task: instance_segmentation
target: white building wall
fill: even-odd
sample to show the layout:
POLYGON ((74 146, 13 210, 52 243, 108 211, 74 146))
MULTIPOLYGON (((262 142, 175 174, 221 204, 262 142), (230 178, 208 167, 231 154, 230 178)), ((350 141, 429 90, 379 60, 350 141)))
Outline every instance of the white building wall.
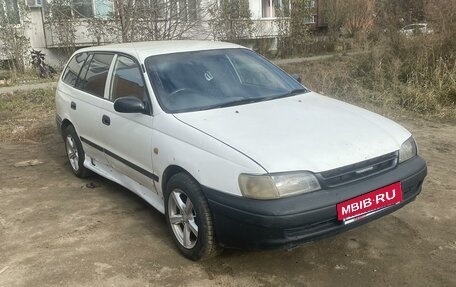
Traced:
POLYGON ((44 31, 43 22, 42 9, 37 7, 38 8, 30 8, 29 18, 29 22, 27 24, 26 35, 30 41, 31 48, 36 49, 46 48, 46 41, 44 31))
MULTIPOLYGON (((47 61, 51 64, 58 66, 62 65, 61 52, 57 49, 61 44, 57 35, 56 30, 50 23, 45 23, 42 7, 31 7, 27 23, 26 35, 30 40, 30 45, 32 49, 42 50, 47 56, 47 61)), ((262 18, 262 0, 248 0, 254 24, 254 30, 252 38, 274 38, 277 34, 277 28, 273 18, 262 18)), ((87 21, 83 19, 75 19, 76 35, 76 46, 81 47, 97 45, 98 43, 97 39, 87 31, 87 21)), ((191 39, 199 39, 214 40, 208 24, 209 16, 206 12, 202 17, 201 25, 195 29, 186 33, 183 37, 191 39)), ((106 35, 100 39, 100 44, 106 44, 120 41, 120 35, 106 35)), ((201 0, 201 7, 204 8, 214 4, 216 0, 201 0)), ((93 0, 104 5, 103 7, 108 7, 112 0, 93 0)), ((102 17, 106 13, 98 11, 94 8, 94 12, 102 17)), ((114 20, 107 25, 115 25, 114 20)), ((2 53, 0 50, 0 58, 2 58, 2 53)))

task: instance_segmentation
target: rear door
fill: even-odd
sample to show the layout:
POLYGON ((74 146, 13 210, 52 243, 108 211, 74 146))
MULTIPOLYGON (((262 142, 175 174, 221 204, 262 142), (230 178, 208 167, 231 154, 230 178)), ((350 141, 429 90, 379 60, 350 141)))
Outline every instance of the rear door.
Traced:
MULTIPOLYGON (((110 164, 118 171, 155 193, 155 187, 154 182, 159 180, 153 171, 152 158, 152 126, 153 118, 150 113, 146 114, 134 113, 130 114, 126 113, 119 113, 114 110, 113 104, 116 99, 127 96, 133 96, 138 98, 144 102, 146 106, 151 107, 149 97, 140 66, 134 58, 126 55, 118 55, 115 60, 111 75, 109 95, 110 93, 110 103, 104 106, 101 116, 106 119, 109 123, 103 123, 101 133, 103 136, 106 156, 110 164)), ((145 197, 151 197, 147 194, 141 194, 145 197)))
POLYGON ((106 101, 105 96, 106 81, 108 73, 114 54, 107 53, 103 54, 82 53, 77 55, 71 60, 63 77, 63 82, 68 85, 63 88, 69 97, 69 117, 75 128, 81 140, 87 159, 94 165, 98 163, 108 164, 103 152, 99 146, 100 142, 99 131, 101 127, 100 117, 102 104, 106 101))

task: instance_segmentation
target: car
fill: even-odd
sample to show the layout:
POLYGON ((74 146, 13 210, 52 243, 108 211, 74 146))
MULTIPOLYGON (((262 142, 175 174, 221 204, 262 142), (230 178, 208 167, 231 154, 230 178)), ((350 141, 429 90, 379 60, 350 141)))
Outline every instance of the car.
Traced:
POLYGON ((406 27, 401 28, 399 32, 403 35, 406 36, 411 36, 419 34, 431 34, 434 32, 429 26, 427 23, 414 23, 416 24, 411 24, 404 26, 406 27))
POLYGON ((302 85, 296 76, 291 76, 254 51, 235 44, 212 41, 176 40, 117 44, 79 49, 74 53, 63 71, 56 88, 56 122, 64 141, 70 167, 75 175, 82 178, 96 173, 131 190, 163 214, 173 240, 181 253, 192 260, 200 260, 216 255, 224 248, 258 249, 287 248, 345 231, 391 213, 413 201, 421 191, 427 171, 426 163, 418 154, 416 143, 410 132, 395 122, 361 108, 314 92, 302 85))

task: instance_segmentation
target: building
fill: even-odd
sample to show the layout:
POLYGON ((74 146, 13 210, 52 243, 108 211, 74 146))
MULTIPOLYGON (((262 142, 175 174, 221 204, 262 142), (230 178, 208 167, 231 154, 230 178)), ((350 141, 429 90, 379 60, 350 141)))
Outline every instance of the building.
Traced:
MULTIPOLYGON (((134 31, 135 40, 142 40, 174 38, 186 38, 209 39, 219 38, 211 30, 209 24, 213 7, 225 3, 241 3, 242 0, 133 0, 134 6, 125 5, 131 0, 0 0, 0 19, 6 19, 10 24, 21 25, 25 26, 25 35, 30 41, 31 48, 43 50, 48 56, 48 61, 55 65, 62 65, 56 61, 66 46, 82 47, 105 44, 122 41, 123 28, 119 19, 121 13, 127 22, 132 9, 138 14, 135 21, 144 24, 151 15, 155 15, 154 22, 146 23, 141 30, 134 31), (163 27, 167 28, 176 34, 158 34, 163 27), (174 20, 165 22, 174 15, 180 19, 180 23, 174 20), (26 9, 27 17, 21 17, 21 9, 26 9), (71 44, 63 33, 71 33, 71 44), (125 9, 118 10, 123 2, 125 9), (114 21, 113 13, 118 12, 114 21)), ((240 35, 236 36, 254 39, 260 38, 274 39, 277 35, 277 11, 283 11, 285 22, 292 8, 289 0, 244 0, 250 11, 250 20, 253 24, 254 30, 246 35, 240 35)), ((322 5, 323 0, 308 0, 309 13, 306 17, 306 21, 311 29, 318 30, 325 26, 322 5)), ((238 25, 247 20, 240 14, 229 20, 238 25)))

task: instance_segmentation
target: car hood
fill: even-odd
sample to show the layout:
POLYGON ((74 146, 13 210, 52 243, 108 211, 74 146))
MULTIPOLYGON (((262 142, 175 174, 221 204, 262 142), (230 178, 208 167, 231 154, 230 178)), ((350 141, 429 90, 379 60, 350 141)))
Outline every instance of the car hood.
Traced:
POLYGON ((363 109, 313 92, 296 96, 237 106, 194 112, 175 114, 177 119, 221 141, 249 157, 260 165, 268 172, 279 172, 305 170, 316 172, 324 171, 348 165, 399 150, 402 143, 411 135, 407 130, 392 121, 363 109))

